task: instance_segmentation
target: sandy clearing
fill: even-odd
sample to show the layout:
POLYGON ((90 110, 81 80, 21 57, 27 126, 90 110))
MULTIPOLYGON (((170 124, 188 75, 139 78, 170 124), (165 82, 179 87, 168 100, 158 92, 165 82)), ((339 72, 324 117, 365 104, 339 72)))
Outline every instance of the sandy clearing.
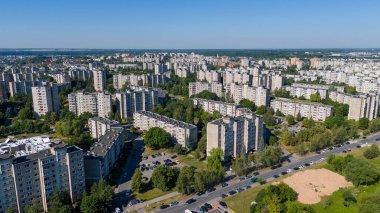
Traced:
POLYGON ((327 196, 338 190, 340 188, 351 187, 353 183, 346 181, 344 176, 338 174, 326 169, 311 169, 309 170, 301 171, 296 173, 288 178, 284 179, 284 183, 285 183, 295 190, 298 194, 298 201, 305 204, 314 204, 320 202, 322 196, 327 196))

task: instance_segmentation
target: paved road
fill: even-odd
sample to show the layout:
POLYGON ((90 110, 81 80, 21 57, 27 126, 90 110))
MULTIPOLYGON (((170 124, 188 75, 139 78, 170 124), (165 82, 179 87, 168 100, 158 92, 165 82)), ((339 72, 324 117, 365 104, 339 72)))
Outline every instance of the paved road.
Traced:
MULTIPOLYGON (((362 145, 368 143, 375 143, 376 139, 380 137, 380 133, 377 133, 365 139, 362 139, 348 145, 343 146, 332 150, 327 150, 326 152, 319 154, 315 154, 302 158, 297 159, 276 169, 272 170, 268 170, 257 176, 263 179, 268 181, 272 180, 274 175, 278 175, 282 172, 298 167, 307 163, 320 161, 321 158, 326 158, 328 154, 341 154, 343 150, 348 149, 356 149, 356 146, 360 144, 362 145)), ((216 191, 209 193, 199 197, 195 195, 193 197, 197 201, 188 205, 184 201, 180 201, 180 204, 177 206, 171 207, 164 210, 157 210, 154 212, 177 213, 183 212, 188 209, 195 211, 200 206, 207 202, 211 203, 220 198, 221 194, 226 194, 230 191, 245 186, 252 184, 248 178, 247 180, 240 181, 229 182, 227 187, 222 188, 221 186, 216 187, 216 191)), ((258 185, 257 183, 252 185, 254 187, 258 185)))

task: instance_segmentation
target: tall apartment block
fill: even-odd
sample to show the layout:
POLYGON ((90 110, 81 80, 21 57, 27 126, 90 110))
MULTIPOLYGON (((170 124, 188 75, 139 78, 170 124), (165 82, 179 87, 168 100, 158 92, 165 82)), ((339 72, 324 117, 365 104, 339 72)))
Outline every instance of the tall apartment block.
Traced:
POLYGON ((302 117, 311 118, 314 120, 319 121, 323 121, 328 117, 332 116, 333 114, 333 107, 331 106, 326 105, 322 104, 305 102, 288 99, 282 98, 277 98, 271 101, 271 106, 274 110, 275 111, 279 110, 281 112, 286 115, 291 115, 295 117, 299 112, 302 117))
POLYGON ((124 146, 124 142, 126 135, 125 130, 121 127, 116 127, 107 130, 104 135, 101 136, 98 141, 93 144, 88 151, 84 153, 84 164, 85 172, 86 184, 89 185, 104 178, 109 175, 109 174, 114 167, 116 162, 119 158, 124 146))
POLYGON ((7 101, 8 100, 7 93, 7 85, 5 81, 0 81, 0 103, 4 101, 7 101))
POLYGON ((197 98, 193 98, 193 102, 194 106, 199 108, 202 109, 207 112, 212 113, 215 111, 216 111, 220 112, 222 116, 235 116, 236 114, 236 112, 239 107, 239 105, 236 105, 236 104, 210 100, 197 98))
POLYGON ((92 137, 94 138, 98 138, 98 139, 102 136, 106 134, 107 130, 111 129, 112 128, 117 128, 121 127, 121 125, 118 121, 112 120, 106 118, 98 117, 94 117, 89 119, 88 124, 90 131, 92 137))
POLYGON ((154 67, 155 74, 159 74, 167 72, 168 68, 166 64, 155 64, 154 67))
POLYGON ((79 92, 75 93, 72 93, 68 95, 69 110, 79 116, 80 115, 85 112, 88 112, 95 116, 102 117, 108 117, 112 109, 112 96, 108 94, 102 93, 90 93, 79 92))
POLYGON ((357 120, 364 117, 368 118, 370 120, 374 119, 377 117, 379 106, 379 99, 380 95, 378 94, 364 94, 366 95, 361 95, 353 96, 350 98, 349 105, 349 110, 348 119, 352 119, 357 120))
POLYGON ((214 93, 219 97, 222 97, 223 93, 223 86, 222 84, 213 82, 214 83, 200 82, 190 82, 189 85, 189 96, 191 96, 195 94, 197 94, 203 91, 208 91, 214 93))
POLYGON ((51 199, 55 186, 61 191, 67 191, 73 202, 80 200, 85 189, 84 168, 82 150, 78 147, 58 142, 51 141, 48 136, 39 136, 35 137, 14 141, 9 139, 5 142, 0 144, 0 212, 5 212, 8 207, 21 213, 25 207, 29 206, 36 202, 45 212, 48 211, 48 201, 51 199))
POLYGON ((235 84, 231 84, 229 93, 231 97, 235 102, 235 103, 239 103, 242 99, 247 99, 255 103, 256 106, 269 106, 270 90, 263 87, 252 87, 248 85, 235 84))
POLYGON ((93 73, 94 83, 94 87, 95 91, 99 92, 103 92, 105 90, 106 86, 106 72, 103 70, 94 70, 93 73))
POLYGON ((163 129, 169 133, 175 141, 184 147, 191 147, 197 145, 197 126, 190 124, 170 118, 154 113, 147 111, 140 111, 133 114, 134 122, 135 127, 139 128, 144 131, 148 130, 153 127, 159 127, 163 129))
POLYGON ((12 97, 18 94, 31 94, 32 92, 31 88, 34 86, 40 86, 41 84, 41 82, 39 81, 16 81, 12 82, 9 82, 9 88, 10 96, 12 97))
POLYGON ((37 117, 43 116, 47 113, 50 112, 54 112, 57 114, 59 113, 60 103, 59 97, 58 86, 55 84, 51 84, 51 85, 32 87, 32 91, 33 105, 34 111, 37 117))
POLYGON ((224 160, 226 160, 230 157, 235 157, 242 154, 245 154, 250 151, 259 151, 263 150, 265 145, 264 138, 264 126, 262 118, 253 113, 246 114, 236 117, 232 117, 228 116, 212 121, 207 124, 207 156, 213 148, 220 148, 224 153, 224 160))
POLYGON ((121 119, 127 119, 128 117, 132 117, 134 112, 141 111, 149 111, 153 109, 154 105, 160 104, 159 103, 159 89, 152 88, 148 88, 136 87, 135 90, 129 90, 125 92, 121 93, 116 93, 116 102, 117 110, 120 114, 121 119))

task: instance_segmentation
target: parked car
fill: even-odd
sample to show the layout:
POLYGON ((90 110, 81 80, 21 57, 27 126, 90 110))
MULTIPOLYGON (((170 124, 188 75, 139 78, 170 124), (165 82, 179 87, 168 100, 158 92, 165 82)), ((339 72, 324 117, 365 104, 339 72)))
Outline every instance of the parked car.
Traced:
POLYGON ((171 206, 164 204, 166 205, 162 205, 161 204, 160 209, 165 209, 171 206))
POLYGON ((196 202, 196 200, 192 198, 188 200, 187 199, 186 204, 190 204, 196 202))
POLYGON ((221 201, 219 203, 222 207, 227 208, 227 204, 225 202, 221 201))
POLYGON ((178 202, 176 201, 174 201, 170 203, 170 206, 173 206, 178 205, 178 202))

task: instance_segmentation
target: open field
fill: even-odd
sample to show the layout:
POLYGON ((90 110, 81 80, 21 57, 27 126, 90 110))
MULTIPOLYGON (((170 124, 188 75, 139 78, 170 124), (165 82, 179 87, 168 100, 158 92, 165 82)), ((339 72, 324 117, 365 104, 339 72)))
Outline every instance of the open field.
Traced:
POLYGON ((298 194, 298 202, 305 204, 313 204, 317 203, 321 201, 321 197, 330 195, 336 191, 340 188, 351 187, 352 183, 346 181, 344 176, 338 174, 329 170, 325 169, 312 169, 298 172, 291 176, 287 178, 282 181, 295 190, 298 194))

